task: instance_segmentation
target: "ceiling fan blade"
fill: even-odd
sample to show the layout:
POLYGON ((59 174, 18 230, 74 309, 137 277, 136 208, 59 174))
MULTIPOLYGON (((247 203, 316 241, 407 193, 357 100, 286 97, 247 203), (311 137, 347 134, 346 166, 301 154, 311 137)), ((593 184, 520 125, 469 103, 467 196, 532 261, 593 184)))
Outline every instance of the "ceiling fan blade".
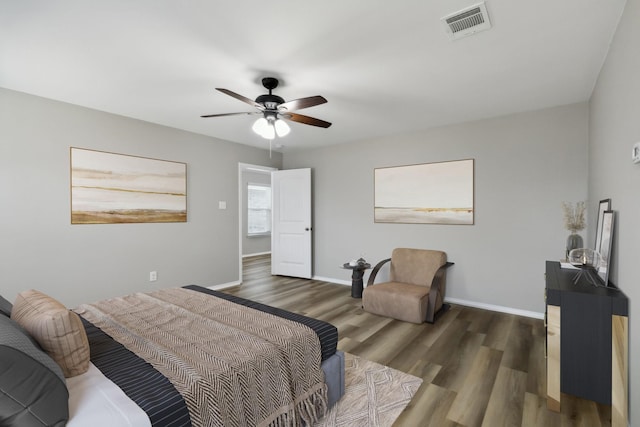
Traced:
POLYGON ((285 113, 280 115, 285 119, 304 124, 320 127, 326 128, 331 127, 332 123, 326 121, 311 117, 299 114, 293 113, 285 113))
POLYGON ((226 116, 241 115, 247 115, 262 114, 258 112, 237 112, 235 113, 227 113, 217 114, 203 115, 199 116, 203 118, 218 117, 226 116))
POLYGON ((313 96, 289 101, 282 104, 278 105, 278 109, 287 111, 298 110, 311 107, 322 104, 326 103, 327 101, 324 97, 320 96, 313 96))
POLYGON ((225 94, 235 98, 252 106, 261 110, 265 109, 264 105, 258 103, 253 100, 250 99, 227 89, 221 88, 217 88, 215 89, 225 94))

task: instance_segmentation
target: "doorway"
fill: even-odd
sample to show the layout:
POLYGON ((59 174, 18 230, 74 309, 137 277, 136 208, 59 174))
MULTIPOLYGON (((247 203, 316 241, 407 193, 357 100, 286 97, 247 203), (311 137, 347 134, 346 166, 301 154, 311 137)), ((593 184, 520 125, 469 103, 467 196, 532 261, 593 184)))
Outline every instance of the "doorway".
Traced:
POLYGON ((249 186, 252 186, 259 196, 261 186, 270 189, 271 183, 271 172, 278 169, 267 166, 239 163, 238 169, 239 225, 239 281, 242 282, 244 270, 243 265, 244 258, 251 256, 264 255, 271 254, 271 234, 253 230, 250 233, 248 224, 247 203, 248 198, 249 186))

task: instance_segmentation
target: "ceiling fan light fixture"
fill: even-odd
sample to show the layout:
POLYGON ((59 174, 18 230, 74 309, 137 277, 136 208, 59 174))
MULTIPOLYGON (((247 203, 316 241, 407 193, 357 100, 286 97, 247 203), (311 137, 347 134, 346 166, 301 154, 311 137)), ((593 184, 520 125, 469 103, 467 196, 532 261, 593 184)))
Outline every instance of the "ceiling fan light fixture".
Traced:
POLYGON ((275 138, 276 134, 275 130, 272 124, 268 124, 266 128, 264 130, 261 136, 266 139, 272 140, 275 138))
POLYGON ((268 132, 268 128, 271 127, 268 122, 266 118, 262 117, 258 119, 257 119, 254 124, 253 123, 252 129, 255 133, 266 138, 264 135, 268 132))
POLYGON ((289 134, 291 130, 289 126, 284 120, 279 119, 275 121, 275 126, 274 124, 276 135, 277 133, 278 137, 283 137, 289 134))
POLYGON ((276 133, 273 125, 271 121, 264 117, 261 117, 253 124, 252 129, 255 133, 266 139, 274 139, 276 133))

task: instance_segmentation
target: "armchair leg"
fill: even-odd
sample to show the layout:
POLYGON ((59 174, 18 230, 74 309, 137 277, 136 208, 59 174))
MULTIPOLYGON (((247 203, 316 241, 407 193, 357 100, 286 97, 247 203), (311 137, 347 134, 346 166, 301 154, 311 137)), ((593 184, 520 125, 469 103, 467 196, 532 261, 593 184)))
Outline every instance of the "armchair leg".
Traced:
POLYGON ((433 324, 435 320, 436 311, 435 308, 438 295, 441 296, 444 304, 444 289, 443 285, 445 278, 446 270, 455 264, 452 262, 446 262, 437 270, 433 280, 431 286, 429 293, 429 298, 426 316, 426 322, 433 324))
POLYGON ((427 323, 433 324, 435 319, 435 308, 438 292, 436 287, 432 286, 429 293, 429 299, 427 308, 426 319, 427 323))

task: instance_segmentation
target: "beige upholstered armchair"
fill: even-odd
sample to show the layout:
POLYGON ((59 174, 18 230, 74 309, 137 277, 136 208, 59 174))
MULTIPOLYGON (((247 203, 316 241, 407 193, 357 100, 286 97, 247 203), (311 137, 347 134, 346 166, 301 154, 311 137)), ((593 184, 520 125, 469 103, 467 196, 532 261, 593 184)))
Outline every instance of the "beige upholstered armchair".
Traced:
POLYGON ((435 314, 442 308, 446 285, 446 269, 455 263, 447 262, 447 257, 445 252, 433 250, 397 248, 393 250, 391 258, 383 260, 375 266, 369 278, 367 286, 363 292, 363 309, 372 313, 413 323, 434 322, 435 314), (381 267, 390 260, 390 281, 376 284, 374 282, 377 274, 381 267))

